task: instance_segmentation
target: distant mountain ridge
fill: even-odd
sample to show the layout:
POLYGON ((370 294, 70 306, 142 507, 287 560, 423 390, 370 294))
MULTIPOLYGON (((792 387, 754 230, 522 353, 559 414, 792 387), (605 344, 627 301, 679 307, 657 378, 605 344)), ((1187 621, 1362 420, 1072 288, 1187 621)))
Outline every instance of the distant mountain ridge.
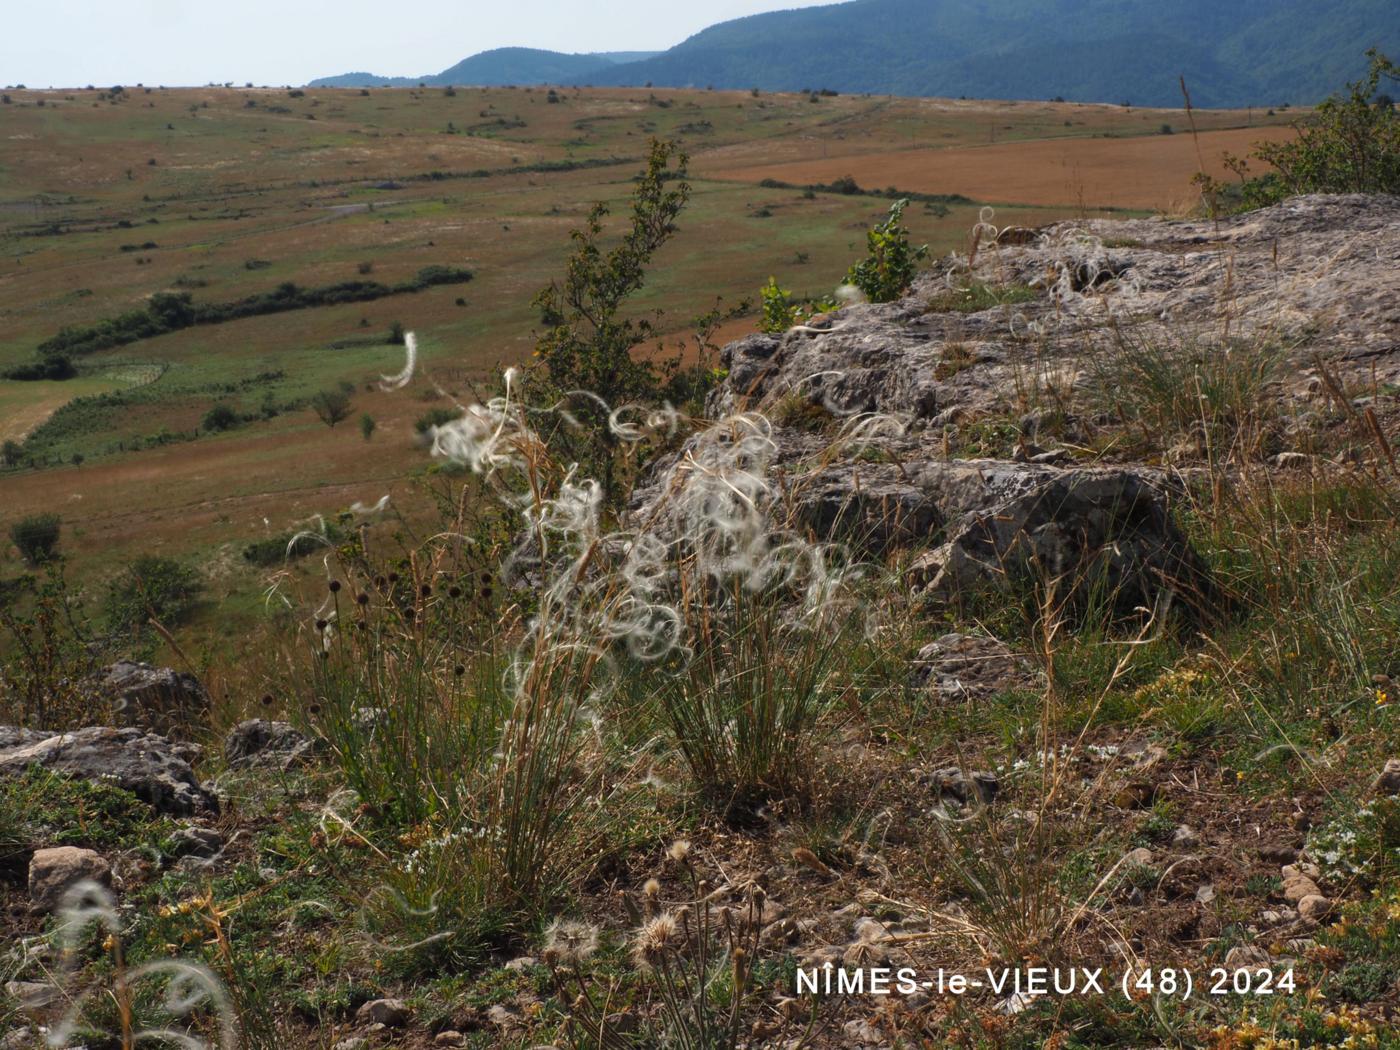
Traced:
POLYGON ((439 73, 418 77, 387 77, 365 72, 355 72, 311 81, 308 87, 409 87, 424 84, 431 86, 490 86, 574 83, 583 77, 609 69, 621 63, 630 63, 653 58, 659 52, 605 52, 589 54, 572 54, 529 48, 512 47, 489 50, 472 56, 439 73))
MULTIPOLYGON (((485 52, 421 82, 436 84, 582 83, 591 85, 744 88, 780 91, 831 89, 844 92, 920 96, 1026 99, 1045 98, 1172 107, 1181 106, 1179 78, 1184 76, 1195 104, 1212 108, 1314 103, 1363 73, 1368 46, 1400 56, 1400 4, 1393 0, 1045 0, 851 0, 845 3, 762 14, 716 24, 662 54, 569 55, 515 47, 485 52)), ((412 85, 421 80, 353 74, 313 82, 313 86, 412 85)))

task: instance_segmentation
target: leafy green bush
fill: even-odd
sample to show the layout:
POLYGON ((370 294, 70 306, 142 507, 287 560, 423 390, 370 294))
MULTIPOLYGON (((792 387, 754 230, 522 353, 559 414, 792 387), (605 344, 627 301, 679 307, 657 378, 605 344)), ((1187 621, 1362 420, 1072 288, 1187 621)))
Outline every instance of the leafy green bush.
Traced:
POLYGON ((195 571, 171 559, 159 556, 147 555, 136 559, 110 583, 104 604, 105 613, 111 626, 118 630, 135 630, 152 618, 166 625, 182 622, 197 601, 203 590, 202 580, 195 571))
POLYGON ((1274 204, 1292 195, 1312 193, 1400 193, 1400 115, 1379 90, 1382 80, 1400 82, 1400 68, 1377 49, 1366 52, 1370 63, 1367 76, 1347 85, 1346 95, 1334 95, 1318 105, 1309 118, 1293 123, 1298 137, 1289 141, 1256 144, 1252 157, 1275 170, 1252 178, 1248 161, 1226 154, 1225 163, 1240 181, 1231 185, 1202 173, 1195 178, 1215 211, 1246 211, 1274 204))
MULTIPOLYGON (((632 352, 655 334, 651 320, 624 317, 623 308, 643 287, 652 256, 676 233, 676 220, 689 199, 691 188, 685 178, 688 158, 676 143, 653 139, 645 170, 634 179, 629 222, 620 242, 609 250, 601 245, 609 207, 600 201, 590 209, 584 227, 571 233, 575 247, 562 282, 553 282, 537 294, 531 305, 539 310, 542 329, 535 352, 544 374, 536 378, 540 399, 552 404, 563 398, 574 398, 573 413, 587 424, 603 421, 611 409, 657 396, 661 382, 678 374, 680 361, 660 365, 632 352)), ((616 437, 609 427, 586 426, 579 432, 557 427, 550 440, 565 456, 594 470, 608 500, 618 498, 616 437)))
POLYGON ((793 299, 791 291, 780 287, 774 277, 770 277, 769 281, 761 290, 762 306, 761 331, 773 334, 779 334, 820 314, 838 309, 840 305, 833 296, 825 296, 819 299, 798 302, 793 299))
POLYGON ((584 228, 571 234, 578 249, 570 259, 563 283, 553 283, 538 294, 532 304, 539 310, 544 330, 535 351, 552 385, 561 391, 586 390, 613 405, 654 392, 657 378, 649 362, 633 360, 632 349, 652 335, 652 326, 647 320, 635 321, 618 316, 626 301, 642 288, 646 268, 655 252, 676 232, 675 220, 689 199, 690 187, 684 180, 687 158, 674 143, 653 140, 647 168, 633 187, 631 224, 621 243, 607 252, 599 245, 608 208, 603 202, 592 206, 584 228), (678 176, 676 188, 667 190, 665 184, 678 176))
POLYGON ((902 214, 909 201, 901 200, 891 206, 888 219, 870 230, 867 235, 867 257, 847 271, 846 281, 858 288, 871 302, 882 303, 895 300, 909 288, 917 272, 917 263, 926 258, 929 252, 928 246, 910 247, 909 231, 901 225, 902 214))
POLYGON ((1266 143, 1257 148, 1259 158, 1277 168, 1282 182, 1289 193, 1327 192, 1390 193, 1400 192, 1400 114, 1391 106, 1375 105, 1381 78, 1400 82, 1400 69, 1374 48, 1367 53, 1371 65, 1365 79, 1349 84, 1347 98, 1333 96, 1318 106, 1312 121, 1298 127, 1299 138, 1294 142, 1266 143))
POLYGON ((222 403, 214 406, 205 414, 201 423, 201 429, 208 432, 219 432, 230 429, 238 425, 241 421, 240 417, 229 405, 222 403))
POLYGON ((337 522, 326 521, 324 530, 319 534, 306 531, 290 532, 256 541, 245 546, 242 552, 243 558, 251 564, 261 567, 270 567, 280 565, 287 561, 303 557, 338 543, 345 538, 345 531, 337 522))
POLYGON ((75 377, 77 372, 70 358, 61 354, 51 356, 12 368, 3 373, 4 378, 16 381, 64 380, 75 377))
POLYGON ((762 318, 760 324, 760 330, 766 333, 778 334, 786 331, 796 323, 796 308, 793 304, 790 291, 779 286, 775 277, 770 277, 769 282, 761 289, 762 305, 762 318))
POLYGON ((47 561, 54 556, 58 546, 61 529, 61 517, 51 512, 24 517, 11 526, 9 533, 11 540, 19 551, 22 558, 30 565, 37 565, 47 561))

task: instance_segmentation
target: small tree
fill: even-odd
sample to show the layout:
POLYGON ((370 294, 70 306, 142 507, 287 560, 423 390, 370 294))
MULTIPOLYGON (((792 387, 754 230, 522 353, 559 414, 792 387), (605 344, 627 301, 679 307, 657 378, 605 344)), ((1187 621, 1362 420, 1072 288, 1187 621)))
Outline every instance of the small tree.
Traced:
POLYGON ((22 445, 13 440, 6 440, 0 447, 0 459, 6 467, 14 467, 20 464, 23 453, 22 445))
POLYGON ((871 229, 867 235, 867 257, 851 267, 846 276, 847 283, 854 285, 872 302, 882 303, 894 301, 909 288, 917 272, 917 264, 929 255, 928 246, 910 247, 909 231, 901 225, 902 214, 909 201, 905 199, 896 202, 891 206, 887 220, 871 229))
POLYGON ((22 518, 12 526, 9 535, 24 560, 33 567, 50 560, 56 554, 61 530, 61 517, 52 513, 42 513, 22 518))
POLYGON ((368 442, 377 428, 377 424, 373 418, 369 413, 365 413, 360 416, 359 425, 360 431, 364 440, 368 442))
POLYGON ((328 427, 332 428, 349 417, 353 408, 349 394, 341 390, 323 390, 314 395, 311 400, 311 405, 316 414, 328 427))
POLYGON ((626 300, 641 289, 651 256, 676 232, 676 218, 690 197, 690 185, 683 180, 688 159, 675 143, 653 140, 646 169, 637 179, 633 192, 630 226, 621 243, 606 252, 599 243, 609 208, 600 201, 589 211, 585 227, 571 232, 575 248, 562 283, 552 283, 534 298, 544 329, 537 342, 537 355, 553 386, 561 390, 585 389, 613 404, 644 395, 655 388, 657 377, 652 364, 633 360, 632 350, 652 335, 651 322, 618 317, 626 300), (667 183, 675 180, 675 187, 667 190, 667 183))
MULTIPOLYGON (((609 207, 601 202, 592 206, 583 228, 571 233, 575 248, 562 282, 553 282, 533 299, 544 327, 537 340, 536 356, 544 372, 545 398, 552 400, 574 391, 586 391, 612 407, 656 395, 661 375, 654 361, 635 359, 633 350, 653 335, 653 324, 646 319, 622 318, 623 305, 643 287, 647 268, 655 252, 677 231, 676 219, 690 197, 690 186, 685 180, 687 156, 675 142, 652 140, 646 168, 634 181, 629 226, 620 243, 608 250, 600 244, 609 207)), ((609 498, 616 496, 614 478, 615 438, 605 424, 605 411, 592 401, 574 406, 586 424, 583 430, 588 447, 566 449, 567 459, 590 458, 609 498)), ((573 436, 556 430, 554 441, 568 444, 573 436)))

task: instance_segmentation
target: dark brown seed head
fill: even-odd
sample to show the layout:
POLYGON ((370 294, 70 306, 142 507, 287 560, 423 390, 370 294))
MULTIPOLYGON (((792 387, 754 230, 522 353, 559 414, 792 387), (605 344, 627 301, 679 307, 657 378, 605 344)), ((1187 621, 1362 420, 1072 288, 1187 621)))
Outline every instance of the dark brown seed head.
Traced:
POLYGON ((270 694, 265 694, 261 699, 262 706, 271 706, 274 702, 274 697, 270 694))
POLYGON ((356 603, 362 606, 369 604, 370 598, 368 594, 362 592, 356 596, 356 603))
POLYGON ((454 675, 461 678, 465 673, 465 667, 459 664, 454 667, 454 675))
POLYGON ((328 585, 328 588, 331 593, 338 593, 341 589, 341 582, 338 580, 331 580, 328 585))
POLYGON ((432 593, 432 588, 430 584, 425 583, 420 586, 420 593, 422 597, 429 597, 432 593))
POLYGON ((324 619, 318 619, 315 626, 318 631, 323 632, 328 628, 328 622, 324 619))
POLYGON ((453 586, 449 588, 448 595, 450 598, 455 599, 460 598, 462 592, 460 587, 453 586))

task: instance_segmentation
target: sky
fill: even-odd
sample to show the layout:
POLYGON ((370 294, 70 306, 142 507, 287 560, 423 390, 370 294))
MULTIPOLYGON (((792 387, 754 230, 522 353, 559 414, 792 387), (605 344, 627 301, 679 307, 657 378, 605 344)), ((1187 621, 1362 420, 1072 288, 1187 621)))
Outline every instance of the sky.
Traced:
POLYGON ((502 46, 524 46, 571 52, 614 50, 663 50, 716 22, 765 11, 811 6, 832 0, 600 0, 416 0, 405 7, 378 0, 8 0, 0 24, 0 84, 29 86, 194 85, 225 82, 285 85, 352 71, 416 77, 438 72, 477 52, 502 46))

